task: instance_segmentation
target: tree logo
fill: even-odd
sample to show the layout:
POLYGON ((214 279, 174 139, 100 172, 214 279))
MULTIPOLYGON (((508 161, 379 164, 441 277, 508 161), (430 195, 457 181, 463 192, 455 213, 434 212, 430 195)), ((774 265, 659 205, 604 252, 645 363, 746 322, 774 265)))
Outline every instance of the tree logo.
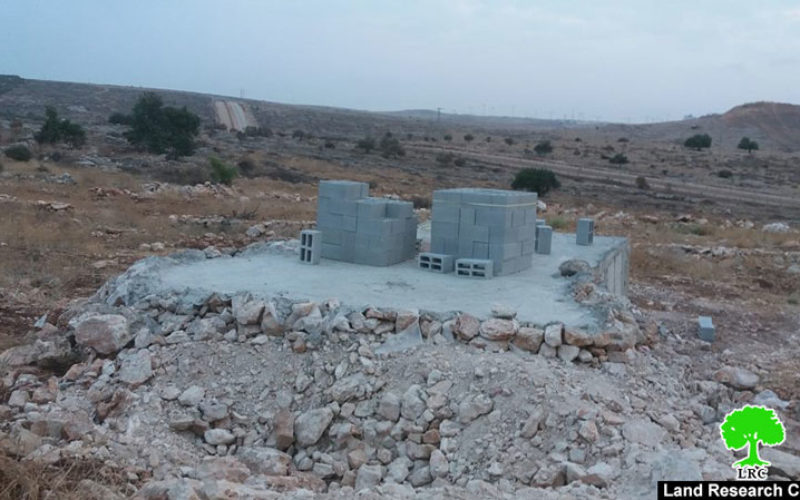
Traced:
POLYGON ((761 406, 746 405, 742 408, 731 412, 726 416, 720 427, 721 436, 728 450, 738 450, 748 446, 748 456, 732 465, 733 468, 766 468, 771 463, 761 459, 759 455, 759 444, 770 446, 777 446, 783 443, 785 439, 784 427, 774 410, 761 406))

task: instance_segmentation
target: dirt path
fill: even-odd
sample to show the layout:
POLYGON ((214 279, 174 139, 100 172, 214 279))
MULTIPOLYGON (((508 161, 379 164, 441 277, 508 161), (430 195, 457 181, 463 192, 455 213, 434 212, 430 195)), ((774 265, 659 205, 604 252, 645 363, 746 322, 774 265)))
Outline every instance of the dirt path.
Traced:
MULTIPOLYGON (((408 148, 423 151, 443 151, 456 152, 462 156, 497 166, 506 167, 545 167, 564 177, 606 182, 611 181, 635 187, 637 175, 602 168, 577 166, 555 161, 525 159, 502 155, 474 152, 462 149, 420 145, 413 145, 408 148)), ((651 189, 672 193, 724 200, 730 202, 742 202, 757 205, 763 205, 792 208, 800 208, 800 197, 783 196, 732 188, 726 188, 682 181, 669 182, 657 179, 645 177, 651 189)))
POLYGON ((244 131, 249 126, 258 126, 258 125, 251 113, 240 103, 233 101, 214 101, 214 107, 218 122, 224 125, 230 130, 244 131))

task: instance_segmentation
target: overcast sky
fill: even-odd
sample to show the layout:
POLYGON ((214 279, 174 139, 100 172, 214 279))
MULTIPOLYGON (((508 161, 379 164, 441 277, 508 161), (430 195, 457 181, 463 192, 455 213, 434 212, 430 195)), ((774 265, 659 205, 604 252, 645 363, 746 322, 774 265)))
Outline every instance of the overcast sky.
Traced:
POLYGON ((0 0, 0 72, 33 78, 191 90, 290 103, 314 104, 372 110, 427 109, 443 108, 446 112, 625 121, 653 121, 724 111, 740 103, 764 100, 800 103, 800 1, 658 0, 577 1, 561 0, 283 0, 0 0))

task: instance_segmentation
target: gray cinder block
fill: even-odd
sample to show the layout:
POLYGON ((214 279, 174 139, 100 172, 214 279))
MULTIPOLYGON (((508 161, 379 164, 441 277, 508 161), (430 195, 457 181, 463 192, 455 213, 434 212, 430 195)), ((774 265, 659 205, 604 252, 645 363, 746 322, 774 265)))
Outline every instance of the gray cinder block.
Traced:
POLYGON ((535 253, 540 254, 547 255, 551 253, 552 241, 552 234, 553 232, 551 227, 546 225, 536 226, 535 253))
POLYGON ((712 318, 707 316, 698 316, 698 334, 701 339, 708 342, 713 342, 715 339, 715 328, 712 321, 712 318))
POLYGON ((322 232, 318 230, 302 230, 300 236, 300 260, 301 262, 315 265, 319 263, 321 255, 322 245, 322 232))
POLYGON ((455 272, 457 276, 489 279, 493 277, 494 264, 492 260, 486 259, 457 259, 455 262, 455 272))
POLYGON ((318 193, 320 197, 325 197, 340 200, 354 200, 363 198, 368 196, 369 187, 367 183, 353 181, 339 180, 324 180, 319 183, 318 193))
POLYGON ((421 269, 427 270, 432 272, 445 273, 453 272, 454 268, 454 257, 451 255, 438 254, 429 252, 419 253, 418 260, 418 267, 421 269))
POLYGON ((576 244, 585 246, 593 244, 594 228, 594 220, 590 218, 581 218, 577 220, 576 244))

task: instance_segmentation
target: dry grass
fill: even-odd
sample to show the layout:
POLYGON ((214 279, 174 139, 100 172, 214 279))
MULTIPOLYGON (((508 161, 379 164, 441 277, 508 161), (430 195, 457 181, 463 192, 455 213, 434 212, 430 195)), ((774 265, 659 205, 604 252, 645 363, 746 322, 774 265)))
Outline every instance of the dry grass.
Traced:
POLYGON ((60 461, 51 465, 28 461, 19 461, 6 456, 0 456, 0 500, 42 500, 46 499, 81 500, 105 500, 116 495, 118 499, 126 497, 127 479, 121 471, 109 467, 99 461, 82 460, 60 461))

